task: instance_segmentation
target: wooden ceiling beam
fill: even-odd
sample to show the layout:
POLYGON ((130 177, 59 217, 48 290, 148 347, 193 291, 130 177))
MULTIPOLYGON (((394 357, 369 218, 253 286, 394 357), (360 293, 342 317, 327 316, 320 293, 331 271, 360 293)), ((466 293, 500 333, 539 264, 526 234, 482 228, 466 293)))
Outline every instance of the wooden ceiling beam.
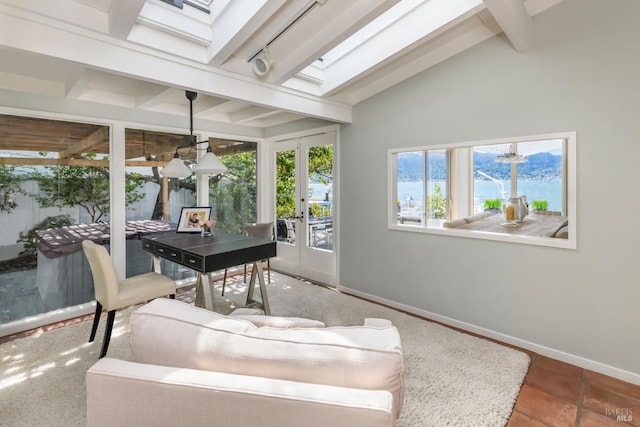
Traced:
MULTIPOLYGON (((109 160, 68 159, 42 158, 29 158, 7 157, 0 157, 0 165, 23 166, 71 166, 86 167, 90 166, 95 167, 109 167, 109 160)), ((164 167, 168 161, 155 161, 133 160, 125 160, 125 166, 136 167, 164 167)))
POLYGON ((109 128, 105 126, 100 128, 80 141, 72 145, 65 150, 59 152, 58 157, 60 159, 71 158, 73 155, 91 152, 95 152, 94 147, 105 142, 109 142, 109 128))

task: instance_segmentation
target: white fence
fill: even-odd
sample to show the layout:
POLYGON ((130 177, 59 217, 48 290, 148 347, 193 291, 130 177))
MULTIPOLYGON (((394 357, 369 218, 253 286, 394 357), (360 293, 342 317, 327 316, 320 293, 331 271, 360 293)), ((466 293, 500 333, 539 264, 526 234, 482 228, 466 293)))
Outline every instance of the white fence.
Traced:
MULTIPOLYGON (((28 194, 37 194, 39 190, 37 181, 24 181, 20 183, 25 193, 17 195, 16 200, 18 206, 10 213, 0 212, 0 247, 7 246, 15 246, 21 232, 25 233, 47 217, 68 214, 78 223, 90 223, 91 219, 87 212, 80 207, 60 209, 56 208, 42 208, 34 197, 28 194)), ((146 182, 140 191, 146 196, 126 209, 126 220, 135 220, 150 219, 152 214, 160 187, 157 183, 146 182)), ((182 206, 195 206, 195 193, 189 190, 181 189, 169 192, 169 220, 177 223, 182 206)), ((109 220, 108 216, 101 219, 105 221, 109 220)))

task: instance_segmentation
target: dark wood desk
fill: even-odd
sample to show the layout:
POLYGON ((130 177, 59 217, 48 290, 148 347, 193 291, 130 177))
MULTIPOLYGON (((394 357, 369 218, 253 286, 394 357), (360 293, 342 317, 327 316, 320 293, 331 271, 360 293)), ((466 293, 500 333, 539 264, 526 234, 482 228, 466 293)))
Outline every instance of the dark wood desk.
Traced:
POLYGON ((216 231, 214 237, 203 237, 198 234, 190 234, 170 232, 148 235, 141 238, 143 249, 154 255, 154 270, 160 272, 159 256, 194 270, 198 272, 198 290, 202 291, 205 307, 213 310, 213 302, 210 273, 219 270, 243 264, 253 263, 251 279, 247 296, 247 305, 252 299, 256 276, 259 282, 265 313, 270 315, 270 311, 261 262, 262 260, 276 256, 276 241, 263 239, 237 234, 232 234, 216 231))

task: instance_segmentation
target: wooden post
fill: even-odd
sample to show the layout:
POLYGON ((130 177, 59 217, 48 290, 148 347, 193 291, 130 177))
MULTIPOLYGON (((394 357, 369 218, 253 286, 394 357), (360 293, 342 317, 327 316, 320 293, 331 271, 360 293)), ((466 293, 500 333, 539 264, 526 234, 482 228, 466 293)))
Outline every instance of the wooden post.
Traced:
POLYGON ((163 213, 162 213, 164 222, 168 222, 169 210, 169 181, 168 177, 164 176, 162 186, 163 190, 162 199, 163 213))

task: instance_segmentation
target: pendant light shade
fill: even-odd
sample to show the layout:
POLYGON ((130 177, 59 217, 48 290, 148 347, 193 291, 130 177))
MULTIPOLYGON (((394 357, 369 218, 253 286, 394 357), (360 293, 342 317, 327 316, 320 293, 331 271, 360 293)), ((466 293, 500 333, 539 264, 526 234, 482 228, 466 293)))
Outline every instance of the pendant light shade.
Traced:
POLYGON ((213 152, 211 147, 209 146, 205 154, 198 162, 195 168, 194 167, 194 172, 199 175, 204 174, 208 174, 215 175, 224 173, 227 169, 224 165, 219 159, 213 152))
POLYGON ((174 157, 160 172, 161 175, 171 178, 184 178, 191 175, 191 171, 179 157, 178 148, 193 147, 205 143, 209 144, 205 154, 198 162, 193 171, 199 175, 211 174, 216 175, 224 173, 227 169, 221 161, 214 154, 208 140, 198 142, 196 138, 193 134, 193 102, 197 97, 197 92, 186 91, 185 94, 190 104, 190 139, 187 145, 177 147, 174 157))
POLYGON ((176 152, 172 160, 158 173, 169 178, 184 178, 190 175, 191 171, 179 157, 178 153, 176 148, 176 152))

